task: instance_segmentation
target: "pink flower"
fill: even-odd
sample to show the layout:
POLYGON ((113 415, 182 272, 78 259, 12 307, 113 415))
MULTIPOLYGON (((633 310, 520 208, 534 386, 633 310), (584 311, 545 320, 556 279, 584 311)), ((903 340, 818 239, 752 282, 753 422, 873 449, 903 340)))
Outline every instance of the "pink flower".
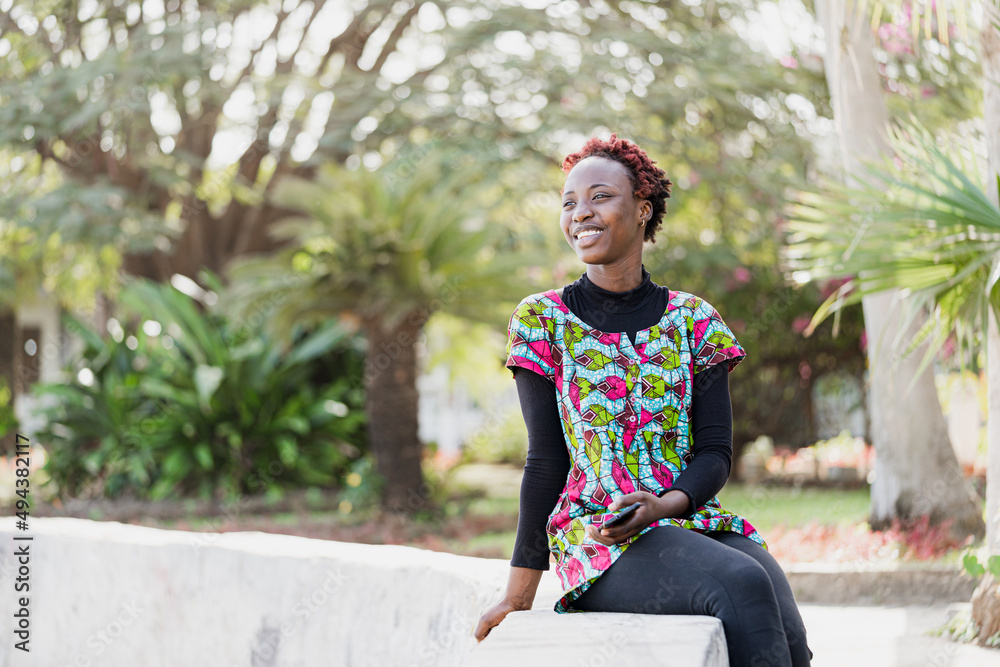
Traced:
POLYGON ((796 69, 798 68, 798 62, 796 58, 790 55, 786 55, 779 59, 779 63, 783 66, 787 68, 796 69))
POLYGON ((739 283, 744 284, 748 283, 751 279, 751 273, 746 267, 740 266, 734 269, 733 274, 733 278, 739 283))

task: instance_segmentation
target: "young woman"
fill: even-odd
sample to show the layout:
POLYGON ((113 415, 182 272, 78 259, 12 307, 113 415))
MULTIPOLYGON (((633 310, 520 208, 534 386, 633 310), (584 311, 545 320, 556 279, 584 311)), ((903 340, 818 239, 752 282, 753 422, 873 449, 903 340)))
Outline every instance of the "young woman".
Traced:
POLYGON ((641 261, 644 241, 653 242, 661 223, 672 183, 639 147, 613 135, 609 141, 592 139, 565 160, 560 223, 565 239, 587 268, 579 280, 563 288, 525 297, 510 318, 506 365, 514 375, 530 441, 522 485, 518 532, 504 599, 483 613, 474 634, 480 641, 512 611, 530 609, 541 577, 553 552, 564 595, 554 605, 558 613, 589 611, 712 615, 723 621, 731 666, 808 665, 811 657, 804 628, 788 582, 757 531, 746 519, 722 508, 716 496, 728 478, 732 459, 732 416, 727 376, 746 354, 714 308, 698 296, 653 284, 641 261), (627 520, 611 528, 603 524, 634 502, 640 505, 627 520))

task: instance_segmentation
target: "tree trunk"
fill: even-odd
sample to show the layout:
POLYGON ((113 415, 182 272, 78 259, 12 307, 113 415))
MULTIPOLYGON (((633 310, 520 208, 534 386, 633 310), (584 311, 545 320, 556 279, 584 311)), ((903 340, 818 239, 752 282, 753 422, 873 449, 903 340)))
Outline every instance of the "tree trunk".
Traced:
POLYGON ((429 487, 424 483, 421 464, 423 447, 418 438, 418 393, 416 383, 418 367, 417 342, 425 321, 422 315, 414 313, 393 328, 387 328, 382 321, 371 322, 366 328, 368 347, 365 362, 366 407, 369 423, 370 445, 376 461, 377 470, 383 478, 385 485, 382 491, 382 505, 385 510, 405 514, 413 514, 432 503, 429 487))
MULTIPOLYGON (((897 359, 891 342, 902 326, 903 314, 896 292, 885 292, 864 298, 863 305, 868 344, 871 435, 877 453, 870 519, 873 528, 883 528, 897 518, 906 522, 926 513, 934 523, 952 518, 952 530, 956 535, 982 534, 984 527, 971 487, 966 484, 950 442, 931 370, 927 368, 907 392, 926 348, 914 350, 908 357, 897 359)), ((869 20, 849 11, 843 0, 828 0, 816 4, 827 40, 826 72, 842 151, 846 181, 861 173, 861 160, 874 159, 887 150, 886 129, 888 115, 875 62, 869 20)), ((854 4, 854 12, 865 11, 863 6, 854 4)))
MULTIPOLYGON (((934 524, 952 519, 952 534, 962 537, 972 534, 982 536, 984 529, 980 509, 969 484, 965 481, 951 443, 940 405, 931 369, 927 368, 909 393, 907 389, 927 348, 922 347, 897 360, 891 342, 901 318, 897 292, 883 292, 867 298, 863 303, 868 341, 873 442, 876 448, 875 477, 871 491, 870 523, 874 529, 888 528, 896 517, 905 523, 926 514, 934 524)), ((911 336, 917 331, 915 325, 906 335, 911 336)))
MULTIPOLYGON (((1000 181, 1000 97, 1000 4, 995 0, 983 0, 983 24, 981 34, 981 53, 984 82, 984 117, 986 121, 986 139, 988 154, 988 167, 985 188, 994 205, 1000 206, 1000 181)), ((988 418, 987 422, 988 446, 986 501, 986 542, 989 555, 1000 555, 1000 333, 994 313, 990 315, 988 329, 988 418)), ((982 645, 990 636, 1000 631, 1000 585, 990 574, 986 574, 972 597, 972 619, 980 630, 978 640, 982 645)))

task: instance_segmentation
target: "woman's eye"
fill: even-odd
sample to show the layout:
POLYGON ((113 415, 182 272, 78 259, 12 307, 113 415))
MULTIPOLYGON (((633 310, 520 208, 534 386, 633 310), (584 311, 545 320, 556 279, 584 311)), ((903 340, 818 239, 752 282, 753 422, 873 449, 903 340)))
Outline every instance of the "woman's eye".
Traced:
POLYGON ((605 197, 609 196, 603 193, 599 193, 594 196, 594 199, 596 199, 600 197, 602 197, 607 198, 605 197))
POLYGON ((572 204, 572 201, 567 201, 562 204, 563 208, 565 208, 569 205, 572 204))

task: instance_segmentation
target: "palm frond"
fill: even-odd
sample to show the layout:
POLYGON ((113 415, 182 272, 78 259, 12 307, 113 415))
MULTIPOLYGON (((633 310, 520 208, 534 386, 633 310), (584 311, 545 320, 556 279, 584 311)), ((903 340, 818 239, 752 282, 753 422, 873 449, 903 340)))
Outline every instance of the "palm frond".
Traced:
POLYGON ((459 157, 435 153, 407 163, 407 168, 353 171, 333 166, 323 169, 314 182, 289 179, 275 187, 275 203, 299 214, 275 226, 274 235, 291 243, 270 258, 253 258, 235 263, 229 272, 234 287, 229 296, 233 308, 248 312, 270 304, 270 326, 284 327, 307 311, 327 317, 351 316, 357 322, 380 321, 388 329, 415 311, 428 315, 438 309, 493 323, 501 322, 498 312, 510 309, 526 292, 526 282, 519 277, 526 265, 543 261, 524 252, 504 252, 511 244, 508 227, 491 217, 492 195, 487 191, 488 175, 459 157))
POLYGON ((977 183, 982 182, 974 152, 966 150, 966 158, 954 140, 944 149, 931 134, 913 119, 890 129, 889 138, 894 157, 868 166, 858 185, 851 187, 827 182, 815 191, 799 193, 790 207, 789 237, 784 259, 790 270, 813 281, 840 278, 851 278, 818 308, 807 330, 810 334, 821 321, 868 295, 891 289, 900 289, 904 323, 891 343, 906 356, 925 344, 928 348, 921 362, 921 372, 949 337, 955 336, 960 346, 972 344, 975 332, 985 325, 987 315, 1000 305, 1000 211, 977 183), (917 332, 906 337, 914 325, 917 332))

